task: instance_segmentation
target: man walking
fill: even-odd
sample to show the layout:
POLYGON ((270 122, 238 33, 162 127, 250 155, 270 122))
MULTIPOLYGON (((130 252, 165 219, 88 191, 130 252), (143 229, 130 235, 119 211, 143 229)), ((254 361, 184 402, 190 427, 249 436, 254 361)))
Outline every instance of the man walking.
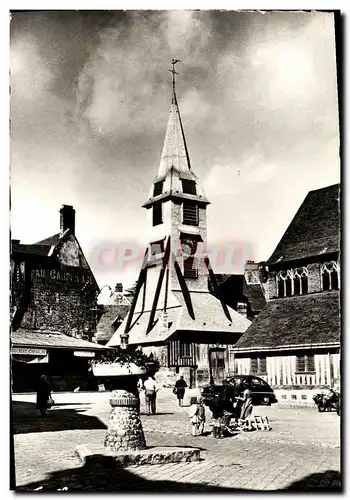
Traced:
POLYGON ((149 376, 145 382, 144 383, 145 394, 146 414, 150 416, 150 413, 155 414, 156 412, 156 394, 158 390, 156 382, 154 378, 150 376, 149 376))
POLYGON ((179 406, 182 406, 184 396, 185 392, 185 388, 187 387, 187 383, 185 381, 183 376, 182 375, 179 377, 181 378, 176 381, 174 389, 174 392, 177 396, 179 406))

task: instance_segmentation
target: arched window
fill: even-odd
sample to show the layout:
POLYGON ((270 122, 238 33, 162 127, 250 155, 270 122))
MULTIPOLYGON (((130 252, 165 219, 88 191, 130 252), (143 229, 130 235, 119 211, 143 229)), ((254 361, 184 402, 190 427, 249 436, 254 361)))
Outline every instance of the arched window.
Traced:
POLYGON ((285 271, 281 271, 277 274, 278 296, 279 297, 287 297, 292 295, 292 285, 293 275, 291 270, 283 270, 285 271))
POLYGON ((338 263, 334 261, 332 261, 322 265, 321 269, 322 283, 323 290, 325 291, 337 289, 339 288, 339 273, 340 271, 338 263))
POLYGON ((300 267, 302 268, 297 268, 293 270, 293 295, 297 295, 306 294, 308 293, 308 271, 306 267, 300 267))

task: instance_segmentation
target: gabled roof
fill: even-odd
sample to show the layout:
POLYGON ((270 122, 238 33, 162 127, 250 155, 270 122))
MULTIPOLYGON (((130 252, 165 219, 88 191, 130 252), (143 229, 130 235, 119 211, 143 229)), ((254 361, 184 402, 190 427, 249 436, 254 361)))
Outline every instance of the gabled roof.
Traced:
POLYGON ((60 238, 60 233, 57 233, 47 238, 36 243, 34 244, 39 245, 51 245, 49 246, 55 245, 59 242, 60 238))
POLYGON ((97 325, 96 332, 95 336, 97 341, 102 342, 102 341, 106 342, 110 340, 116 330, 114 324, 118 317, 123 319, 125 318, 131 306, 125 305, 109 305, 104 307, 104 312, 101 317, 97 325))
MULTIPOLYGON (((249 302, 252 312, 256 312, 261 311, 266 304, 266 301, 263 289, 261 284, 248 284, 243 274, 215 274, 216 279, 221 290, 225 301, 232 307, 236 307, 237 302, 241 302, 246 299, 249 302)), ((210 289, 212 288, 210 283, 210 289)), ((215 293, 211 293, 215 296, 215 293)))
POLYGON ((288 297, 269 301, 262 311, 242 336, 235 346, 233 350, 253 350, 257 351, 267 349, 271 350, 285 347, 291 349, 291 346, 340 343, 340 302, 339 291, 331 291, 304 295, 288 297))
POLYGON ((271 264, 327 254, 340 251, 340 212, 339 195, 340 185, 336 184, 318 190, 310 191, 296 214, 270 258, 268 259, 267 264, 271 264))

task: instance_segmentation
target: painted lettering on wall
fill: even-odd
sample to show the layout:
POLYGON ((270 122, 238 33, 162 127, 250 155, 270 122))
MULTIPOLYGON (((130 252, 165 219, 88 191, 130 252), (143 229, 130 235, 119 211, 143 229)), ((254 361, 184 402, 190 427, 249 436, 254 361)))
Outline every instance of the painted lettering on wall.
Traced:
POLYGON ((31 271, 32 280, 35 281, 37 280, 42 281, 54 281, 70 283, 75 284, 81 284, 92 283, 92 278, 90 274, 86 273, 70 271, 55 269, 35 269, 31 271))

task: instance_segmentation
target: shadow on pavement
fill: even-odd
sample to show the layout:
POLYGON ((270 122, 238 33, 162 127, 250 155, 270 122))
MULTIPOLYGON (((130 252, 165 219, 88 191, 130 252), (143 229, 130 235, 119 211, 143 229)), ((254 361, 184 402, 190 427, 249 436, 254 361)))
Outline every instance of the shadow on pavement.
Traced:
POLYGON ((35 403, 23 402, 16 401, 12 403, 11 425, 13 434, 19 434, 35 432, 52 432, 65 430, 84 429, 105 429, 107 426, 96 417, 80 413, 81 410, 77 409, 54 408, 48 411, 46 417, 41 417, 37 409, 35 403))
MULTIPOLYGON (((256 492, 260 490, 214 486, 204 484, 157 480, 147 480, 135 474, 129 469, 117 469, 112 458, 101 455, 96 455, 93 460, 89 460, 88 464, 78 468, 74 468, 52 473, 47 479, 16 488, 17 492, 32 491, 55 491, 63 489, 67 491, 106 492, 118 491, 131 492, 139 491, 148 492, 209 492, 213 493, 228 492, 256 492)), ((301 480, 282 490, 306 491, 307 490, 328 491, 341 491, 341 487, 329 486, 334 479, 341 476, 335 471, 325 471, 327 472, 307 476, 301 480)), ((269 490, 273 491, 282 491, 280 490, 269 490)))
POLYGON ((342 491, 342 484, 341 475, 339 471, 329 470, 325 472, 315 473, 311 474, 298 481, 292 483, 284 490, 297 491, 308 491, 313 490, 329 492, 329 489, 335 490, 342 491), (333 486, 329 486, 332 482, 337 483, 333 486))

